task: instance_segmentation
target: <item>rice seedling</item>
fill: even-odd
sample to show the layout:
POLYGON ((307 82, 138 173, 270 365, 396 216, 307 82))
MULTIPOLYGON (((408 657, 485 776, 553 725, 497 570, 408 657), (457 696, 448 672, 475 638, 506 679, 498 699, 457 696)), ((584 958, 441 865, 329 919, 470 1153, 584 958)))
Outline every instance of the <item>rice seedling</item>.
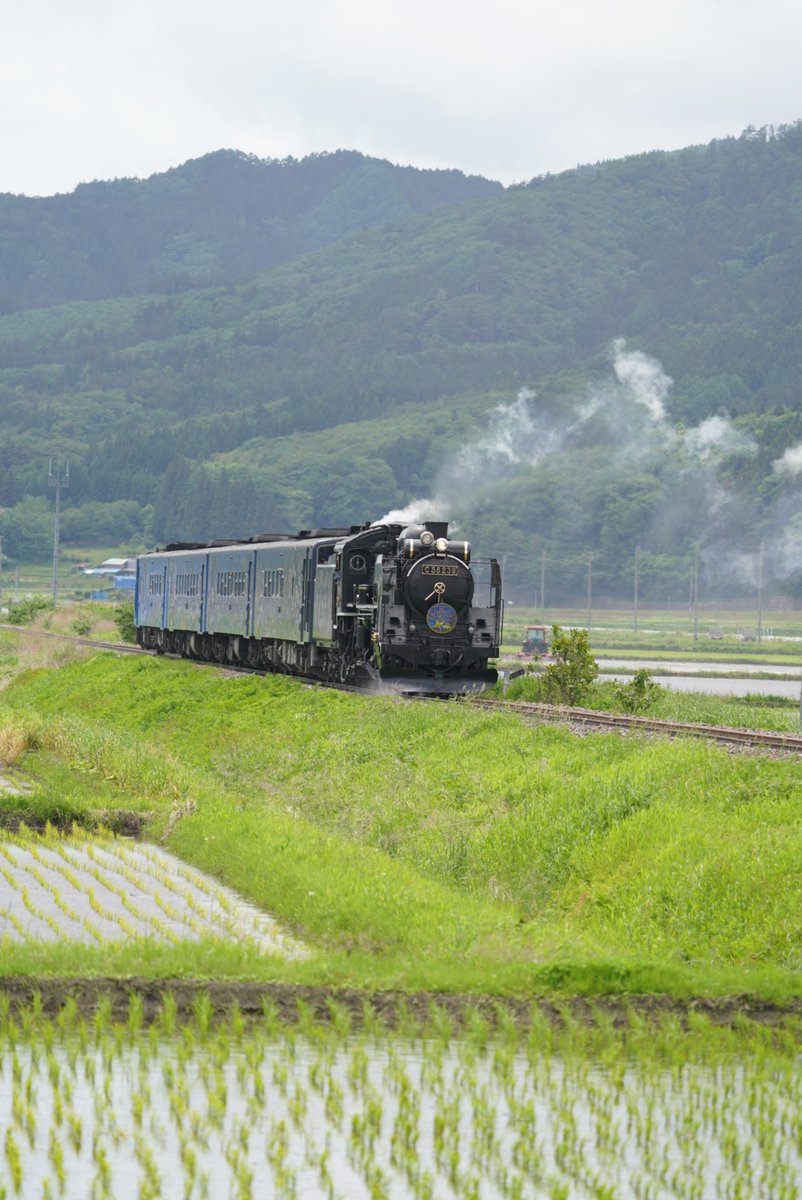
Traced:
POLYGON ((268 1194, 364 1200, 386 1196, 526 1200, 539 1198, 682 1197, 796 1196, 802 1184, 802 1082, 798 1070, 800 1030, 720 1029, 698 1016, 683 1029, 670 1019, 648 1026, 634 1015, 622 1029, 601 1021, 591 1027, 567 1018, 550 1026, 492 1028, 474 1016, 463 1033, 449 1032, 440 1012, 410 1040, 375 1027, 354 1037, 341 1013, 339 1024, 315 1022, 307 1009, 301 1028, 280 1025, 268 1004, 263 1019, 251 1023, 236 1009, 221 1023, 207 1001, 199 1001, 191 1021, 178 1020, 173 999, 165 999, 158 1019, 148 1027, 140 999, 133 996, 125 1020, 114 1020, 108 1003, 100 1003, 90 1022, 81 1019, 72 1003, 52 1021, 43 1016, 40 1003, 14 1014, 0 1001, 0 1128, 4 1128, 0 1178, 8 1196, 128 1197, 228 1195, 243 1199, 268 1194))
POLYGON ((109 941, 154 939, 167 942, 225 940, 250 945, 256 949, 300 955, 301 947, 276 935, 273 921, 250 909, 245 920, 240 917, 235 899, 195 872, 187 881, 168 869, 170 857, 141 855, 107 832, 89 835, 75 828, 68 837, 48 826, 40 837, 22 827, 18 833, 0 837, 0 938, 25 942, 31 939, 88 942, 101 946, 109 941))

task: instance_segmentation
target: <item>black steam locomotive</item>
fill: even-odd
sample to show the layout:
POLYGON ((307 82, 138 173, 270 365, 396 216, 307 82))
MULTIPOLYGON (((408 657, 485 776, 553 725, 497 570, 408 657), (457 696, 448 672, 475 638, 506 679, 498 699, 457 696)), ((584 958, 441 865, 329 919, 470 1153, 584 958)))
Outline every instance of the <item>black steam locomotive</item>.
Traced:
POLYGON ((393 523, 304 531, 295 536, 263 534, 247 541, 175 544, 138 558, 135 603, 138 642, 142 647, 193 658, 364 686, 385 684, 402 691, 445 693, 482 690, 498 678, 488 661, 499 654, 503 608, 500 569, 495 558, 471 564, 470 544, 449 538, 447 523, 430 522, 405 526, 393 523))

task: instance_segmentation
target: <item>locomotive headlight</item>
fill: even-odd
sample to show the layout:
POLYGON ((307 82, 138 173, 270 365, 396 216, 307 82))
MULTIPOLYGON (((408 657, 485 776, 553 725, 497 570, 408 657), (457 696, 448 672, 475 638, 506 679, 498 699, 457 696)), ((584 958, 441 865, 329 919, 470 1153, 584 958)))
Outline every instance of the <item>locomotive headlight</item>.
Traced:
POLYGON ((448 549, 448 539, 440 537, 436 540, 434 544, 436 552, 443 555, 448 549))
POLYGON ((434 543, 434 536, 432 532, 428 530, 424 530, 420 536, 420 541, 423 546, 428 548, 434 543))
POLYGON ((417 628, 415 624, 411 623, 409 626, 409 632, 414 634, 417 630, 417 628))
POLYGON ((475 632, 475 627, 471 624, 469 624, 467 628, 468 635, 472 637, 475 632))

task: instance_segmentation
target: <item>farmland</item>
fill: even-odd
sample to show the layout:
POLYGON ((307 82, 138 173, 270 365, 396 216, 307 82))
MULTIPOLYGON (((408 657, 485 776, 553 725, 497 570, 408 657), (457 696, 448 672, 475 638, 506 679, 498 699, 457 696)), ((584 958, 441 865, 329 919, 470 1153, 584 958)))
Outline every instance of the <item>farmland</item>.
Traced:
POLYGON ((285 677, 233 677, 181 662, 82 652, 20 649, 27 641, 8 634, 9 683, 0 693, 0 772, 11 786, 0 797, 0 1129, 0 1196, 149 1200, 165 1195, 301 1198, 528 1198, 798 1195, 802 1177, 798 1138, 802 899, 796 761, 729 755, 709 745, 598 735, 577 738, 564 728, 523 726, 512 714, 321 691, 285 677))
POLYGON ((297 1025, 283 1023, 268 999, 258 1019, 246 1021, 236 1008, 219 1021, 200 996, 192 1018, 179 1018, 169 992, 155 1021, 146 1025, 141 1000, 133 994, 125 1020, 115 1019, 106 1003, 84 1016, 69 999, 52 1020, 35 1005, 15 1010, 0 1001, 0 1124, 5 1131, 0 1176, 8 1181, 7 1195, 153 1199, 166 1195, 200 1198, 216 1195, 342 1198, 536 1198, 679 1195, 700 1199, 746 1195, 797 1196, 802 1173, 799 1131, 802 1095, 796 1063, 797 1025, 780 1033, 744 1022, 736 1032, 697 1015, 684 1029, 671 1017, 646 1022, 633 1010, 619 1028, 601 1014, 589 1025, 563 1013, 554 1021, 534 1007, 526 1024, 473 1015, 459 1031, 436 1004, 423 1022, 408 1013, 391 1033, 368 1003, 356 1021, 334 1002, 323 1023, 301 1006, 297 1025))

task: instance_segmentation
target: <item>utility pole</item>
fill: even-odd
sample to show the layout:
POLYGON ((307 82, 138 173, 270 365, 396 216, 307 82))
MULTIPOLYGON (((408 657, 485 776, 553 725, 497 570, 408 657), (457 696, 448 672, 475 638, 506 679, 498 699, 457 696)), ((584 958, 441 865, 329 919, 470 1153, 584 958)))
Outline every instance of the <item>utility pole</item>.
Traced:
POLYGON ((756 637, 759 644, 762 640, 763 623, 762 621, 763 599, 763 573, 764 543, 762 539, 759 546, 758 561, 757 586, 757 604, 758 604, 756 637))
POLYGON ((640 547, 636 546, 635 551, 634 574, 634 597, 633 620, 633 632, 637 633, 638 627, 638 617, 639 567, 640 547))
POLYGON ((546 553, 544 548, 541 552, 540 567, 540 606, 541 620, 545 621, 545 571, 546 553))
POLYGON ((55 489, 55 508, 53 562, 52 593, 53 605, 57 603, 58 581, 59 536, 61 491, 69 487, 69 459, 66 460, 63 476, 61 457, 59 453, 56 462, 56 466, 54 471, 52 455, 49 463, 48 486, 55 489))
POLYGON ((693 629, 693 635, 694 641, 698 641, 698 582, 699 552, 698 543, 694 543, 694 554, 693 559, 691 591, 692 597, 693 629))
POLYGON ((4 536, 0 535, 0 603, 2 600, 2 578, 3 556, 3 537, 4 536))
POLYGON ((591 625, 592 591, 592 571, 593 551, 588 552, 587 567, 587 628, 588 638, 590 637, 591 625))

